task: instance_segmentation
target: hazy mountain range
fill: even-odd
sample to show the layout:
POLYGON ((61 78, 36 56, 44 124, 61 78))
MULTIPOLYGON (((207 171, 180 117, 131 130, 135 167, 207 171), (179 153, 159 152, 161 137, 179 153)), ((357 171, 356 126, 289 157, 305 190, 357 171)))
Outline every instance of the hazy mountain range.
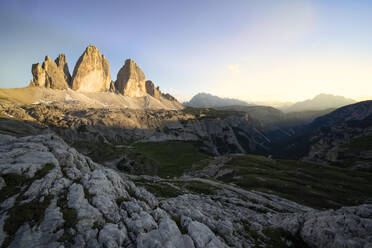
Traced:
POLYGON ((288 102, 281 104, 276 103, 275 106, 272 105, 272 102, 249 102, 238 99, 232 98, 225 98, 206 93, 198 93, 187 102, 184 102, 184 105, 193 107, 204 108, 218 107, 237 106, 246 106, 261 105, 276 107, 284 112, 316 111, 338 108, 346 105, 355 103, 356 101, 352 99, 347 98, 340 96, 329 94, 320 94, 311 99, 306 100, 294 103, 288 103, 288 102))

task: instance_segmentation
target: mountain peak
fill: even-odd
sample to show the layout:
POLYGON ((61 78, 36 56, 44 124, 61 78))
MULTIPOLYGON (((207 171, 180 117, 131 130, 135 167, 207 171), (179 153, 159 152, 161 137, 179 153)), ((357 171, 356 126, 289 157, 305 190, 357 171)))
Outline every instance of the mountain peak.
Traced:
POLYGON ((306 111, 311 110, 322 110, 334 108, 338 108, 347 105, 352 104, 356 102, 355 100, 346 98, 342 96, 323 93, 316 95, 314 98, 299 102, 296 103, 286 109, 283 111, 290 112, 306 111))
POLYGON ((71 87, 74 90, 85 92, 99 92, 108 91, 110 88, 111 79, 110 70, 110 65, 106 59, 99 51, 95 46, 90 45, 86 48, 84 52, 80 57, 76 65, 75 66, 72 78, 71 87))
MULTIPOLYGON (((70 81, 68 69, 66 61, 62 67, 59 67, 49 56, 45 56, 45 59, 41 67, 39 63, 37 63, 32 65, 31 71, 33 75, 33 79, 30 84, 30 86, 34 86, 50 88, 55 89, 66 89, 69 87, 70 81)), ((59 61, 57 57, 56 61, 59 61)))
POLYGON ((192 97, 192 99, 184 104, 193 107, 220 107, 236 105, 248 106, 249 104, 246 102, 238 99, 228 98, 224 98, 220 97, 207 93, 199 93, 192 97))
POLYGON ((135 97, 139 97, 147 95, 146 88, 146 79, 145 75, 139 66, 131 59, 127 59, 124 65, 119 71, 117 75, 117 79, 115 83, 115 87, 117 91, 125 96, 135 97))

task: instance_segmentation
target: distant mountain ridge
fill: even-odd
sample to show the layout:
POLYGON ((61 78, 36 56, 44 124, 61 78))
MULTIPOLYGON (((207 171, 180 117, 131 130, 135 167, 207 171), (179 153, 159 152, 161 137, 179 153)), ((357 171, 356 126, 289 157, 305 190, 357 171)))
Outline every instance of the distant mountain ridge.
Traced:
POLYGON ((323 110, 333 108, 337 108, 345 106, 351 104, 356 103, 356 101, 352 99, 346 98, 342 96, 335 95, 329 94, 320 94, 311 99, 310 99, 303 101, 297 102, 290 106, 286 108, 283 108, 282 111, 287 112, 297 112, 301 111, 318 110, 323 110))
POLYGON ((247 106, 252 105, 244 101, 238 99, 230 98, 224 98, 220 97, 207 93, 199 93, 192 97, 190 101, 186 102, 184 102, 184 105, 192 107, 206 108, 215 107, 221 107, 237 105, 247 106))
POLYGON ((215 108, 226 107, 249 106, 270 106, 280 110, 286 113, 292 112, 315 111, 322 111, 339 108, 351 104, 356 103, 356 101, 352 99, 341 96, 323 93, 318 95, 311 99, 306 100, 293 103, 286 102, 281 104, 270 102, 249 102, 234 98, 227 98, 221 97, 207 93, 199 93, 194 96, 188 101, 182 103, 187 106, 201 108, 215 108))

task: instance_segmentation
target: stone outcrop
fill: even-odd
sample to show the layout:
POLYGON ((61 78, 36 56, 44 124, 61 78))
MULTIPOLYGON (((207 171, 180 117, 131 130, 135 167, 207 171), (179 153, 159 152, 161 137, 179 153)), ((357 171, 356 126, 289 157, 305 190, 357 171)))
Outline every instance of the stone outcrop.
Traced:
POLYGON ((72 78, 71 88, 74 90, 84 92, 102 92, 109 91, 111 81, 110 68, 109 64, 104 55, 101 55, 97 48, 93 46, 88 46, 84 52, 79 59, 75 66, 72 78))
POLYGON ((170 101, 177 101, 177 99, 168 93, 164 93, 166 94, 162 93, 162 97, 170 101))
POLYGON ((32 69, 33 79, 30 84, 30 86, 34 86, 43 87, 54 89, 67 89, 69 86, 69 80, 68 76, 69 74, 65 56, 61 53, 56 60, 58 64, 52 60, 49 56, 46 56, 42 66, 38 63, 32 65, 32 69))
POLYGON ((157 99, 160 99, 162 96, 162 94, 159 88, 160 87, 155 87, 154 83, 150 80, 147 80, 146 83, 146 90, 147 94, 151 95, 152 96, 157 99))
POLYGON ((59 69, 63 71, 65 80, 68 84, 70 88, 71 86, 71 80, 72 78, 70 73, 69 70, 67 63, 66 56, 63 54, 59 54, 55 61, 59 69))
POLYGON ((143 72, 133 60, 127 59, 123 67, 119 71, 117 75, 117 79, 115 83, 116 91, 125 96, 134 97, 141 97, 147 95, 146 88, 146 78, 143 72))
POLYGON ((30 82, 30 86, 45 87, 55 89, 65 89, 70 88, 73 90, 81 92, 114 92, 125 96, 134 97, 144 97, 149 95, 159 100, 165 99, 174 102, 168 104, 175 105, 178 109, 181 105, 175 98, 168 94, 164 94, 160 91, 159 87, 155 87, 154 83, 150 80, 146 81, 145 74, 133 60, 127 59, 124 65, 119 71, 115 82, 111 80, 110 70, 110 66, 104 55, 100 54, 99 50, 93 46, 88 46, 84 52, 80 57, 74 68, 73 75, 70 74, 65 55, 60 53, 54 62, 47 55, 43 64, 33 64, 32 67, 33 80, 30 82))

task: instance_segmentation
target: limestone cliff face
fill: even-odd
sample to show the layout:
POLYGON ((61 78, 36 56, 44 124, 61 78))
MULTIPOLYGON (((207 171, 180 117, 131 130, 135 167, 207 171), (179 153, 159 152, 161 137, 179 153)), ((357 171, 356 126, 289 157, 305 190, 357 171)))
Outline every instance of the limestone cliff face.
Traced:
POLYGON ((60 55, 56 60, 62 66, 58 66, 53 60, 51 60, 49 56, 46 56, 42 66, 38 62, 37 64, 33 64, 32 68, 33 80, 31 81, 30 86, 34 86, 50 88, 55 89, 67 89, 69 86, 68 76, 69 74, 67 65, 66 60, 64 55, 60 55), (61 59, 64 58, 64 61, 61 59))
POLYGON ((134 97, 141 97, 147 95, 146 88, 146 78, 143 72, 133 60, 127 59, 123 67, 119 71, 117 75, 117 79, 115 83, 115 87, 117 91, 125 96, 134 97))
POLYGON ((84 92, 100 92, 109 91, 110 87, 111 79, 110 72, 110 68, 109 64, 104 55, 101 55, 97 48, 93 46, 88 46, 85 51, 81 56, 75 66, 72 78, 71 88, 74 90, 84 92))

